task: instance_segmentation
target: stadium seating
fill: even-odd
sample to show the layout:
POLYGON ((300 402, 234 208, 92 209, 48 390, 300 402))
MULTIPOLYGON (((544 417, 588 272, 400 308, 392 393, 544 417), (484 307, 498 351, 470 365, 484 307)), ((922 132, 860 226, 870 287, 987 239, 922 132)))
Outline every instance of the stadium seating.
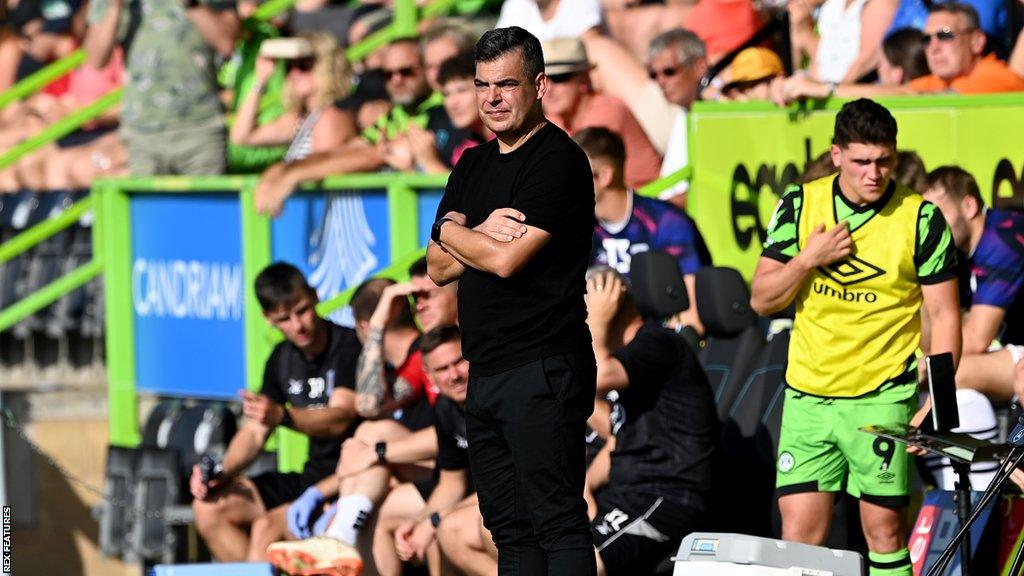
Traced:
MULTIPOLYGON (((0 373, 16 373, 19 377, 10 380, 73 380, 95 374, 103 367, 103 310, 101 280, 94 280, 20 322, 0 334, 0 373)), ((6 308, 86 263, 92 258, 91 215, 86 215, 78 223, 47 238, 28 251, 0 265, 0 309, 6 308)), ((86 193, 60 192, 37 193, 25 192, 0 196, 0 242, 7 241, 37 223, 60 214, 86 193)))
POLYGON ((764 343, 764 338, 756 323, 758 318, 749 306, 750 294, 744 280, 736 270, 727 268, 706 267, 696 273, 696 299, 698 303, 698 312, 706 331, 705 344, 698 355, 712 387, 720 421, 724 421, 728 411, 750 373, 764 343))
MULTIPOLYGON (((112 496, 97 511, 100 521, 100 545, 106 555, 169 563, 195 559, 195 551, 189 549, 187 532, 192 521, 188 483, 192 468, 204 453, 222 454, 237 428, 237 417, 224 402, 186 402, 176 398, 157 403, 144 423, 142 441, 138 448, 109 447, 105 480, 105 491, 112 496)), ((275 467, 273 456, 257 461, 257 471, 275 467)))

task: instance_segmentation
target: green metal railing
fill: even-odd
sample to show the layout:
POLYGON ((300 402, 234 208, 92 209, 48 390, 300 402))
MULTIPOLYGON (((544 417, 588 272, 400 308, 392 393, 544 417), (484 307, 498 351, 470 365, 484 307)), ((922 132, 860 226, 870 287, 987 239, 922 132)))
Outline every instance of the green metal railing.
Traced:
MULTIPOLYGON (((458 0, 437 0, 422 8, 417 8, 415 0, 396 0, 392 23, 347 50, 346 55, 352 60, 359 60, 384 45, 398 38, 417 36, 419 21, 447 13, 458 0)), ((0 169, 5 168, 24 156, 76 130, 95 119, 120 102, 123 90, 116 89, 55 123, 42 131, 0 155, 0 169)), ((70 55, 49 65, 30 76, 0 95, 0 109, 13 102, 27 97, 70 72, 86 61, 86 53, 81 48, 70 55)), ((271 0, 261 6, 251 18, 258 20, 267 20, 288 9, 294 4, 296 0, 271 0)))
POLYGON ((48 65, 22 80, 4 92, 0 94, 0 110, 13 102, 28 97, 46 86, 52 82, 61 78, 86 61, 86 54, 84 50, 79 49, 69 55, 48 65))
MULTIPOLYGON (((57 279, 34 293, 6 308, 0 310, 0 331, 3 331, 54 302, 61 297, 73 291, 99 275, 102 270, 102 248, 95 245, 92 259, 73 271, 57 279)), ((41 242, 77 223, 85 213, 93 208, 93 201, 91 197, 87 197, 55 217, 46 220, 18 235, 0 246, 0 265, 22 254, 41 242)))
MULTIPOLYGON (((110 442, 115 445, 134 446, 139 440, 136 394, 135 337, 131 275, 133 256, 130 205, 131 196, 155 193, 187 195, 237 193, 241 226, 242 268, 245 297, 243 321, 245 340, 245 379, 249 389, 259 389, 264 363, 279 335, 265 322, 251 286, 258 272, 272 261, 270 220, 254 211, 255 186, 258 180, 253 176, 189 178, 172 177, 105 179, 96 182, 93 189, 95 200, 94 242, 103 273, 106 308, 106 346, 110 409, 110 442)), ((407 265, 423 252, 416 234, 419 229, 418 189, 443 189, 448 175, 393 174, 354 174, 327 178, 320 186, 302 186, 303 191, 346 189, 385 189, 389 216, 390 265, 378 274, 398 278, 404 276, 407 265)), ((306 454, 304 437, 283 429, 279 442, 279 460, 292 469, 300 465, 306 454)), ((317 306, 325 314, 347 304, 351 291, 347 291, 317 306)), ((34 236, 44 236, 43 232, 33 229, 17 237, 18 245, 0 253, 4 255, 14 254, 16 248, 29 245, 34 236)))

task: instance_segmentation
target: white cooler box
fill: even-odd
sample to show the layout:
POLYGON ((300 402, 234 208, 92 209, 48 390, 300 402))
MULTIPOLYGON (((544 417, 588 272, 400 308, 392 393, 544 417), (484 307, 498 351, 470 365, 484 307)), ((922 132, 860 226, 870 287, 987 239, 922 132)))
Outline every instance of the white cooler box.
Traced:
POLYGON ((738 534, 697 532, 684 538, 673 561, 675 563, 673 576, 863 576, 863 558, 854 552, 738 534))

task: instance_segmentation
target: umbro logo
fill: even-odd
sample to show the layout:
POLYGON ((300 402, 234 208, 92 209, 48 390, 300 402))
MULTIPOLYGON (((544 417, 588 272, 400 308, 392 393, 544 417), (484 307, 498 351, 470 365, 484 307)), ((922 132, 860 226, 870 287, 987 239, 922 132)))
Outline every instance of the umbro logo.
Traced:
POLYGON ((885 274, 885 270, 882 269, 854 256, 851 256, 847 258, 819 268, 821 272, 841 285, 846 286, 863 282, 885 274))

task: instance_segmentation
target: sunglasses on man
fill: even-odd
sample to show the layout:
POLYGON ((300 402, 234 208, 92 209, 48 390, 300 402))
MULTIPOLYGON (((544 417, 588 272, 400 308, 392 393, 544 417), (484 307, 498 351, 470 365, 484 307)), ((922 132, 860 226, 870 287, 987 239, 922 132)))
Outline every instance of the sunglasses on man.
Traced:
POLYGON ((391 79, 396 77, 411 78, 415 76, 417 71, 416 67, 401 67, 403 68, 391 69, 383 69, 382 74, 385 81, 390 81, 391 79))
POLYGON ((973 28, 957 31, 949 27, 945 27, 932 34, 922 34, 922 41, 924 45, 930 44, 933 38, 941 42, 951 42, 960 36, 973 31, 973 28))
POLYGON ((288 71, 295 69, 304 72, 309 72, 315 67, 315 58, 307 57, 308 58, 292 59, 286 60, 286 67, 288 71))
POLYGON ((648 70, 648 74, 651 80, 657 80, 661 76, 667 78, 671 78, 675 76, 682 71, 682 67, 668 67, 660 70, 657 70, 652 68, 648 70))
POLYGON ((552 74, 547 75, 548 80, 556 84, 560 84, 568 82, 577 76, 578 72, 564 72, 566 73, 552 74))

